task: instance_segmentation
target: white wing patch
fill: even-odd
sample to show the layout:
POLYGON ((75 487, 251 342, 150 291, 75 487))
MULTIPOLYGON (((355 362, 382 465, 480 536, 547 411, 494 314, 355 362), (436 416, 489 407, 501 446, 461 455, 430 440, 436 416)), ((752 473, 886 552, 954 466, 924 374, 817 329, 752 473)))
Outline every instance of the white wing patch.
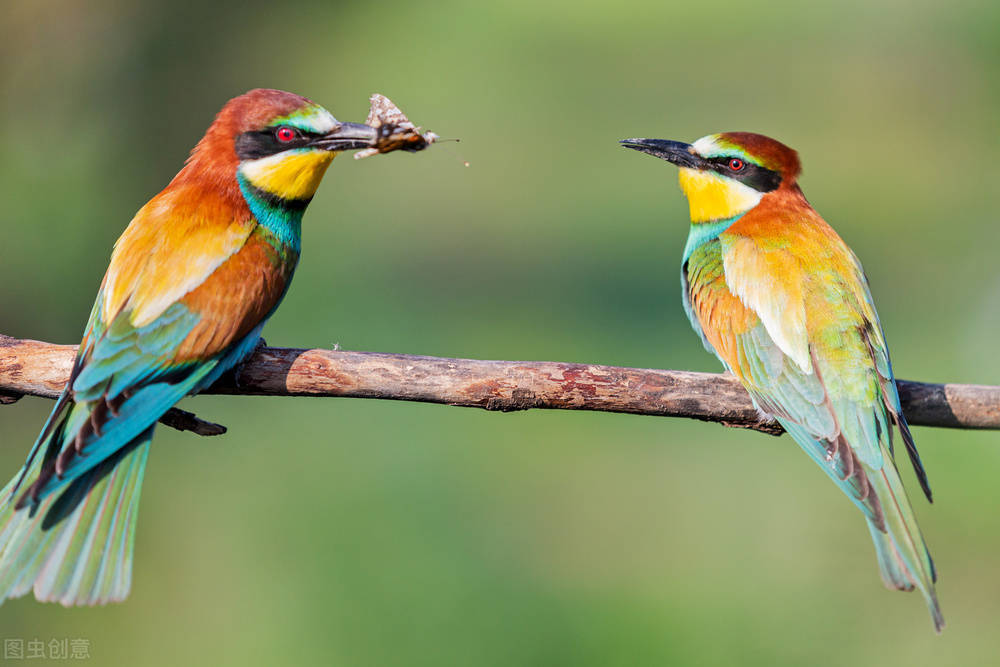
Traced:
POLYGON ((730 289, 745 306, 755 311, 775 344, 807 374, 812 374, 813 370, 809 350, 801 267, 793 255, 781 249, 763 250, 750 238, 723 234, 719 237, 722 244, 725 279, 730 289), (781 276, 782 280, 769 279, 768 276, 781 276))
POLYGON ((161 202, 154 199, 136 217, 116 243, 106 278, 103 320, 110 323, 121 307, 131 308, 130 323, 136 327, 145 326, 157 318, 167 307, 197 287, 226 260, 243 246, 256 224, 255 220, 235 221, 224 227, 196 217, 173 221, 173 229, 163 229, 154 223, 170 219, 170 201, 161 202))

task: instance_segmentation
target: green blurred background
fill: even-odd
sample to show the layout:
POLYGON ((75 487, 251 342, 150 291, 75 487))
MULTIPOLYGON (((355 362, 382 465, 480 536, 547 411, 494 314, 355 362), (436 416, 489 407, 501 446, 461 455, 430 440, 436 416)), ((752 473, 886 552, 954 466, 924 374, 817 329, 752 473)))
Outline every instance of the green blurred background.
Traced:
MULTIPOLYGON (((370 92, 389 94, 417 123, 460 141, 425 152, 334 163, 305 220, 303 259, 289 296, 264 333, 270 344, 500 359, 544 359, 714 371, 720 368, 690 330, 679 301, 678 264, 688 222, 674 167, 616 146, 622 136, 692 139, 721 130, 752 130, 776 136, 801 151, 806 195, 863 258, 901 378, 931 381, 1000 383, 996 184, 1000 176, 1000 6, 995 2, 676 3, 650 2, 165 2, 7 0, 0 12, 0 198, 0 333, 63 343, 77 342, 115 239, 137 209, 168 182, 223 102, 253 86, 279 87, 312 97, 344 120, 363 120, 370 92)), ((949 627, 937 638, 920 597, 883 590, 866 528, 855 510, 790 440, 680 420, 585 413, 496 414, 446 407, 360 400, 201 397, 183 404, 231 429, 222 439, 159 430, 143 495, 133 591, 125 605, 69 610, 23 598, 0 606, 0 636, 29 639, 86 638, 98 664, 353 665, 980 664, 998 659, 1000 612, 1000 433, 915 429, 938 501, 933 508, 911 493, 941 574, 939 592, 949 627)), ((27 399, 0 410, 0 470, 16 471, 52 403, 27 399)))

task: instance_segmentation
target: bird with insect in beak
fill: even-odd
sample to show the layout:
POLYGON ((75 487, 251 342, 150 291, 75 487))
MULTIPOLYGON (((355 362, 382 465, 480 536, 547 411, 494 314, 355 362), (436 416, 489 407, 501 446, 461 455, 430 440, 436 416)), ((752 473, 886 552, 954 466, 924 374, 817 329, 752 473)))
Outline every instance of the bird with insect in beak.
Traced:
POLYGON ((622 145, 663 159, 680 167, 680 185, 689 202, 691 227, 683 254, 681 274, 683 303, 689 319, 707 347, 745 386, 758 410, 776 420, 864 514, 874 544, 883 582, 892 589, 921 590, 938 632, 944 625, 935 592, 936 570, 920 532, 894 461, 893 426, 897 428, 926 497, 932 499, 927 477, 901 409, 885 339, 860 262, 847 245, 808 203, 797 183, 801 167, 795 150, 757 133, 729 132, 703 137, 692 144, 658 139, 625 139, 622 145))
POLYGON ((221 110, 182 168, 166 188, 141 208, 116 243, 67 384, 20 471, 0 495, 0 601, 33 591, 37 599, 71 605, 98 604, 125 599, 130 587, 134 537, 141 485, 155 423, 169 408, 185 396, 200 391, 245 359, 258 344, 261 329, 284 297, 299 259, 302 216, 338 151, 369 148, 377 142, 377 130, 367 125, 339 122, 328 110, 301 96, 277 90, 257 89, 230 100, 221 110))

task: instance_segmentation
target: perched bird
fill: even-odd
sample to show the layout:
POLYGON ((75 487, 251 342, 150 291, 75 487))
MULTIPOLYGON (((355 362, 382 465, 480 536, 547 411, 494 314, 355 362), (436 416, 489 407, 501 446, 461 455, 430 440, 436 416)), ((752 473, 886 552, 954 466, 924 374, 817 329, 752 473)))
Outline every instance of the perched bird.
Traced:
POLYGON ((116 243, 67 384, 20 471, 0 495, 0 601, 34 591, 36 598, 69 606, 124 600, 129 590, 140 489, 154 427, 161 415, 179 400, 208 386, 255 350, 262 327, 284 297, 300 255, 300 220, 337 151, 370 147, 376 140, 376 130, 366 125, 339 122, 327 110, 304 97, 276 90, 256 89, 227 102, 181 169, 167 187, 141 208, 116 243))
POLYGON ((690 321, 708 349, 743 383, 759 411, 776 419, 864 514, 874 542, 882 578, 888 587, 903 590, 919 589, 927 602, 937 631, 944 625, 935 592, 936 572, 894 463, 892 427, 896 425, 926 497, 932 500, 927 478, 902 411, 885 339, 861 264, 849 247, 808 203, 797 183, 801 165, 796 152, 775 140, 753 133, 729 132, 704 137, 692 143, 640 138, 621 140, 622 145, 663 159, 680 167, 680 185, 689 202, 691 225, 681 268, 683 302, 690 321))

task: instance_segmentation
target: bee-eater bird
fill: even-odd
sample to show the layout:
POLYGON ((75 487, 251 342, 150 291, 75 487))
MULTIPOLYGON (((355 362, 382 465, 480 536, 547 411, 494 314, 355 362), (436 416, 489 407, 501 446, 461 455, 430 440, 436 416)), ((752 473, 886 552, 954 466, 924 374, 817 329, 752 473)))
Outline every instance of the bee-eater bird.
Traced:
POLYGON ((139 496, 152 434, 157 420, 181 398, 205 388, 253 352, 264 324, 284 297, 300 256, 300 227, 303 213, 337 151, 369 147, 377 135, 370 126, 337 121, 327 110, 304 97, 276 90, 256 89, 227 102, 179 172, 166 188, 141 208, 116 243, 67 383, 22 469, 0 495, 0 601, 34 591, 36 598, 69 606, 123 600, 129 591, 139 496))
POLYGON ((882 578, 888 587, 903 590, 920 589, 939 632, 944 625, 935 592, 936 572, 894 463, 892 427, 896 425, 928 501, 932 498, 923 467, 901 409, 886 342, 860 262, 847 245, 808 203, 797 183, 801 165, 795 151, 773 139, 753 133, 729 132, 704 137, 692 143, 640 138, 621 140, 622 145, 663 159, 680 167, 679 183, 689 202, 691 228, 683 255, 681 274, 683 301, 689 319, 705 345, 743 383, 758 410, 776 419, 864 514, 875 546, 882 578))

